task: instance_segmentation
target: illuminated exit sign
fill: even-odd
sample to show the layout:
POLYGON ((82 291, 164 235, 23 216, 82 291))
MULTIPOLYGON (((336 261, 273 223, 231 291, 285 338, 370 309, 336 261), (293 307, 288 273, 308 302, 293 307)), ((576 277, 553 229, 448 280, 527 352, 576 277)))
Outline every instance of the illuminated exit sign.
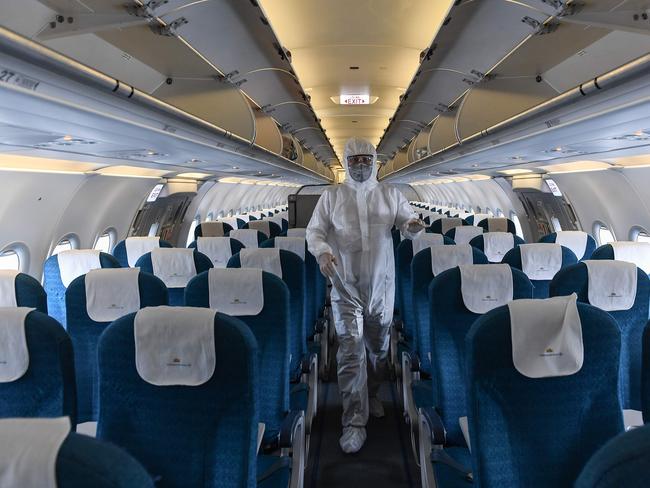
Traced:
POLYGON ((339 104, 344 105, 365 105, 370 104, 370 95, 340 95, 339 104))

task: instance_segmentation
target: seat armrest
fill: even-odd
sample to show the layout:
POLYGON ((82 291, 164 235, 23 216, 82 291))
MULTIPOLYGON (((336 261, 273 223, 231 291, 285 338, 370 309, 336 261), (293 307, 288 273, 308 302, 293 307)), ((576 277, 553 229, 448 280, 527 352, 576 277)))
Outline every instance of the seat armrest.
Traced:
POLYGON ((446 441, 446 431, 442 420, 434 407, 425 407, 419 409, 421 416, 426 420, 426 424, 430 432, 432 443, 434 445, 445 445, 446 441))
POLYGON ((279 447, 291 449, 293 444, 296 433, 302 432, 304 424, 304 411, 300 410, 293 410, 288 412, 284 419, 280 429, 279 438, 279 447))

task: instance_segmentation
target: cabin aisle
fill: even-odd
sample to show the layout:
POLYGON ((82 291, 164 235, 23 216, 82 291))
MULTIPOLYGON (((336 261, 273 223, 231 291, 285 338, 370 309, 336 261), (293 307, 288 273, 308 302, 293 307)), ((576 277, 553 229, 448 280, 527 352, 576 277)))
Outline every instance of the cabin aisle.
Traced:
POLYGON ((309 462, 304 484, 308 488, 356 488, 371 487, 375 488, 392 487, 413 488, 419 486, 419 471, 413 460, 411 452, 409 433, 397 401, 396 391, 393 383, 387 382, 383 385, 380 394, 387 415, 381 419, 371 418, 368 427, 368 438, 360 452, 352 455, 344 454, 339 447, 338 440, 341 433, 341 402, 335 377, 321 386, 320 410, 313 429, 309 462))

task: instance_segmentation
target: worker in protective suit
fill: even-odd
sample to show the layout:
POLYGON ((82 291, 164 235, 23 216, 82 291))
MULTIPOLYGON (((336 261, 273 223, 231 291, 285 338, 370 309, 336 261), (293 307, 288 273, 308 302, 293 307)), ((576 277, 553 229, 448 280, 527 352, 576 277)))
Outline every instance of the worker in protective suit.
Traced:
POLYGON ((350 139, 345 146, 344 163, 347 174, 344 184, 328 188, 320 197, 306 231, 309 250, 317 258, 321 270, 332 282, 331 302, 338 342, 338 383, 343 405, 341 447, 345 453, 357 452, 366 440, 366 426, 369 414, 378 417, 384 417, 383 405, 377 397, 379 387, 385 373, 389 344, 389 332, 393 317, 395 273, 391 230, 394 225, 408 238, 416 237, 423 229, 424 225, 397 187, 378 183, 376 177, 378 171, 376 150, 372 144, 360 139, 350 139))

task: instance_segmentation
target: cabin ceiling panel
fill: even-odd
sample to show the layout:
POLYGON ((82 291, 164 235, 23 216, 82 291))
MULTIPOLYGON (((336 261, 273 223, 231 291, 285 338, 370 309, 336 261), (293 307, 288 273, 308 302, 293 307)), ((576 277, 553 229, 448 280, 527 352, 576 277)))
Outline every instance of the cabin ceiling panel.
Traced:
POLYGON ((451 5, 451 1, 379 0, 360 0, 352 2, 339 0, 325 2, 314 0, 262 0, 262 5, 282 44, 291 51, 293 65, 305 90, 310 96, 316 112, 331 137, 336 129, 337 140, 331 139, 340 158, 346 139, 355 136, 364 137, 377 144, 386 125, 418 65, 420 52, 429 45, 451 5), (338 105, 332 99, 343 95, 366 95, 379 98, 371 105, 338 105))

